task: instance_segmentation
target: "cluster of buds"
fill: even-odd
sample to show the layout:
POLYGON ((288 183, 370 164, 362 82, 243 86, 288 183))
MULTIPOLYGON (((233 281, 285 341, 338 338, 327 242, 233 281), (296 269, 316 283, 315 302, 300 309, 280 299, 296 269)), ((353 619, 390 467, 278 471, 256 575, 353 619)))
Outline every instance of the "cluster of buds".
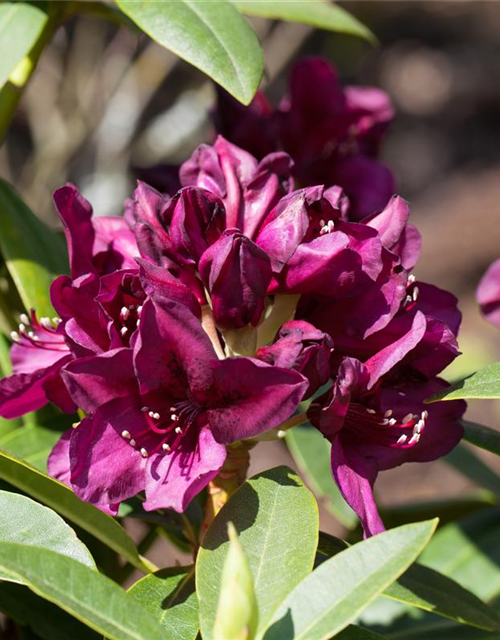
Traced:
MULTIPOLYGON (((59 440, 49 459, 49 473, 70 485, 81 498, 115 514, 121 501, 145 491, 144 509, 170 508, 180 511, 218 474, 226 460, 228 445, 288 427, 302 400, 311 399, 306 417, 332 444, 332 474, 345 498, 359 516, 367 536, 384 530, 371 491, 378 472, 408 461, 428 461, 448 453, 462 437, 463 402, 424 405, 424 400, 446 384, 437 376, 456 356, 460 315, 453 295, 416 280, 411 273, 421 251, 418 231, 408 223, 409 207, 402 198, 377 192, 383 203, 361 197, 349 188, 345 176, 358 165, 382 167, 375 159, 376 143, 393 112, 385 96, 372 88, 342 89, 332 69, 319 60, 302 63, 293 73, 291 98, 275 110, 252 107, 234 117, 233 104, 221 96, 220 122, 224 122, 225 134, 252 148, 259 145, 259 157, 219 136, 213 145, 201 145, 179 171, 180 190, 170 195, 140 182, 121 218, 92 217, 91 207, 71 184, 55 192, 55 203, 63 223, 69 250, 71 276, 60 276, 51 286, 51 301, 59 316, 54 322, 32 316, 13 337, 14 375, 0 382, 0 414, 11 419, 51 401, 64 411, 83 410, 85 418, 59 440), (322 76, 322 97, 310 90, 314 74, 322 76)), ((368 177, 359 169, 355 180, 366 194, 368 177)))

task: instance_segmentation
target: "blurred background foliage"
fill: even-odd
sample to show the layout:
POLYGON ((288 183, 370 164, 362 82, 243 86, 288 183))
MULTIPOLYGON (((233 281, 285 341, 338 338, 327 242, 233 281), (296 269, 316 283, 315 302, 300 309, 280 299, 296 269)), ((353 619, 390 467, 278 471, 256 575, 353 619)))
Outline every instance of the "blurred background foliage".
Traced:
MULTIPOLYGON (((386 2, 372 1, 340 3, 376 33, 381 45, 375 49, 362 40, 313 29, 308 26, 255 18, 251 20, 262 43, 266 67, 263 87, 274 103, 285 93, 290 65, 304 54, 324 55, 337 65, 346 83, 379 85, 391 95, 398 113, 383 147, 383 158, 397 175, 399 193, 411 202, 413 220, 424 236, 423 254, 416 276, 449 289, 460 298, 464 319, 461 341, 462 355, 447 374, 452 380, 500 358, 500 335, 481 318, 474 297, 476 284, 487 266, 500 255, 500 115, 500 2, 386 2)), ((91 202, 97 215, 120 214, 142 169, 160 163, 178 163, 188 158, 199 143, 213 139, 210 113, 216 95, 212 83, 198 71, 139 33, 95 17, 78 17, 59 28, 40 61, 0 151, 0 175, 15 185, 27 204, 51 227, 57 224, 51 200, 53 190, 68 180, 74 182, 91 202)), ((490 495, 500 495, 499 480, 493 471, 500 471, 499 458, 476 449, 471 460, 464 446, 460 463, 467 473, 454 470, 458 458, 426 464, 410 465, 382 474, 377 486, 380 505, 398 505, 403 510, 412 502, 437 499, 448 502, 486 487, 490 495)), ((251 474, 282 463, 294 465, 282 441, 259 446, 252 458, 251 474)), ((500 420, 499 402, 471 403, 470 419, 496 428, 500 420)), ((321 514, 323 530, 342 535, 343 528, 326 507, 321 514)), ((166 565, 164 548, 156 550, 166 565)), ((184 557, 170 548, 168 553, 184 557)))

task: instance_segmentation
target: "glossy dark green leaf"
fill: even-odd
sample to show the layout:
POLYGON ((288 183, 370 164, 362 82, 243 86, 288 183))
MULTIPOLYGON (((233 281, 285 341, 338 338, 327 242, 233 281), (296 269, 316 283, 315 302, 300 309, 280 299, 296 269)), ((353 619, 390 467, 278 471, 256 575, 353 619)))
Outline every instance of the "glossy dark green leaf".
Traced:
POLYGON ((500 432, 489 427, 468 421, 463 421, 464 431, 464 440, 475 446, 482 448, 495 454, 500 456, 500 432))
POLYGON ((276 2, 269 0, 232 0, 235 5, 242 13, 274 19, 307 24, 317 28, 338 32, 360 37, 374 43, 376 39, 369 29, 351 14, 341 8, 326 0, 303 0, 299 1, 293 0, 283 0, 276 2))
POLYGON ((143 571, 148 572, 148 568, 140 557, 132 540, 118 522, 93 506, 78 499, 74 493, 65 485, 48 476, 17 457, 0 450, 0 478, 21 490, 37 500, 50 507, 67 519, 90 533, 99 540, 121 555, 133 565, 143 571))
POLYGON ((496 508, 491 508, 440 528, 432 542, 424 552, 419 562, 451 578, 483 600, 488 601, 500 594, 500 510, 496 508))
POLYGON ((57 441, 60 437, 61 433, 52 429, 33 424, 12 430, 3 436, 0 435, 0 449, 12 453, 40 470, 45 472, 47 469, 47 459, 50 452, 57 441))
POLYGON ((136 600, 110 579, 89 568, 73 559, 48 550, 11 543, 0 542, 0 570, 14 580, 27 585, 34 593, 55 604, 96 631, 113 640, 168 640, 168 636, 163 629, 136 600))
POLYGON ((0 179, 0 250, 26 309, 35 308, 39 317, 54 315, 49 298, 50 283, 59 275, 67 270, 66 252, 62 239, 50 230, 35 216, 7 182, 0 179))
POLYGON ((249 24, 238 12, 232 4, 225 0, 218 0, 214 2, 199 2, 195 0, 159 0, 155 2, 144 0, 117 0, 117 4, 124 13, 154 40, 199 69, 221 85, 236 98, 245 104, 250 103, 258 87, 263 71, 263 55, 256 36, 249 24))
POLYGON ((429 541, 437 525, 436 520, 399 527, 363 541, 343 551, 319 566, 295 588, 283 602, 274 615, 263 640, 327 640, 341 631, 358 617, 360 613, 399 577, 415 560, 429 541))
MULTIPOLYGON (((490 607, 477 598, 474 594, 465 589, 453 580, 427 567, 415 563, 395 582, 383 592, 383 596, 410 606, 470 625, 490 630, 499 628, 500 620, 498 614, 490 607)), ((318 559, 321 563, 348 547, 347 543, 320 531, 320 538, 318 546, 318 559)))
POLYGON ((296 463, 306 479, 307 483, 317 496, 325 498, 327 506, 334 516, 347 528, 354 528, 358 522, 358 518, 352 509, 348 506, 337 487, 332 477, 330 457, 331 445, 318 430, 308 426, 297 426, 287 432, 286 437, 286 443, 296 463))
MULTIPOLYGON (((18 494, 0 490, 0 512, 2 516, 0 520, 0 542, 12 542, 51 550, 74 559, 95 570, 95 563, 90 553, 83 543, 77 538, 75 533, 57 513, 24 496, 18 494)), ((0 577, 4 577, 0 571, 0 577)))
POLYGON ((97 634, 61 609, 36 595, 25 586, 20 584, 0 582, 0 611, 20 625, 31 628, 36 635, 43 640, 101 640, 102 636, 97 634))
POLYGON ((443 460, 455 469, 469 478, 475 483, 484 487, 491 491, 497 498, 500 498, 500 477, 486 464, 477 456, 471 448, 463 444, 458 444, 443 460))
POLYGON ((134 584, 129 590, 129 594, 136 598, 140 603, 164 628, 171 638, 177 637, 182 640, 195 640, 199 630, 198 603, 195 590, 194 573, 194 567, 171 567, 146 576, 134 584))
POLYGON ((496 399, 500 398, 500 362, 496 362, 488 366, 453 384, 430 398, 427 402, 433 402, 439 400, 470 399, 496 399))
POLYGON ((42 33, 48 19, 47 14, 38 6, 30 2, 1 2, 0 7, 0 87, 5 83, 16 66, 31 50, 42 33))
POLYGON ((345 629, 335 636, 335 640, 385 640, 385 637, 371 631, 358 626, 353 625, 349 625, 345 629))
POLYGON ((263 631, 273 614, 287 595, 312 570, 318 539, 318 511, 314 498, 295 473, 287 467, 278 467, 254 476, 238 489, 222 509, 209 528, 203 540, 196 564, 196 579, 200 610, 200 623, 204 640, 212 640, 223 567, 229 550, 229 544, 227 527, 229 522, 233 523, 238 533, 240 542, 248 561, 254 582, 259 611, 259 633, 263 631))

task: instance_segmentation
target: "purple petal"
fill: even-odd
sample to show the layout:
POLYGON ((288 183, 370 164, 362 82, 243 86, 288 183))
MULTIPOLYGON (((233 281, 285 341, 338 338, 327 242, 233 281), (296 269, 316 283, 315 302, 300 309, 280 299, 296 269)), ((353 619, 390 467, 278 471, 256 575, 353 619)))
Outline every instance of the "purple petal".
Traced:
POLYGON ((214 318, 218 326, 224 329, 240 328, 248 324, 257 325, 263 311, 266 292, 272 276, 271 264, 268 256, 262 249, 246 237, 238 232, 232 230, 225 232, 217 242, 211 245, 203 255, 199 265, 200 274, 211 296, 214 318))
POLYGON ((254 359, 240 357, 212 362, 214 380, 208 420, 217 442, 228 443, 258 435, 279 425, 294 413, 307 390, 308 382, 303 376, 294 371, 271 366, 254 359))
POLYGON ((146 480, 146 501, 144 505, 145 510, 149 511, 161 508, 169 508, 182 513, 194 497, 215 477, 222 467, 226 458, 226 450, 225 446, 216 442, 209 428, 204 426, 199 433, 195 441, 187 442, 183 441, 183 445, 171 454, 155 456, 148 460, 146 480))
POLYGON ((53 448, 48 458, 47 464, 48 474, 57 480, 71 487, 70 474, 71 476, 70 463, 70 441, 73 430, 71 429, 68 431, 64 432, 53 448))
POLYGON ((332 473, 335 481, 346 501, 359 517, 364 531, 364 538, 386 531, 379 514, 373 495, 373 485, 377 476, 377 469, 375 463, 371 460, 357 455, 355 449, 343 443, 341 437, 333 439, 331 455, 332 473))
POLYGON ((101 265, 99 273, 108 273, 116 269, 136 268, 136 266, 134 258, 139 256, 138 246, 133 233, 126 221, 122 218, 114 216, 97 216, 92 219, 92 223, 95 231, 95 240, 93 248, 93 252, 95 256, 94 261, 101 265))
POLYGON ((133 448, 128 440, 121 436, 122 430, 132 428, 130 422, 129 405, 128 400, 119 400, 109 404, 90 418, 85 418, 73 432, 70 444, 71 484, 77 496, 109 513, 116 513, 118 503, 135 495, 144 489, 146 480, 145 478, 146 460, 139 451, 133 448))
POLYGON ((198 318, 192 314, 190 310, 174 301, 162 298, 154 301, 149 300, 145 302, 141 315, 138 338, 134 350, 134 366, 142 393, 162 387, 168 388, 174 396, 184 397, 187 384, 192 393, 203 392, 210 387, 213 375, 210 365, 211 360, 216 359, 213 347, 198 318))
POLYGON ((69 183, 55 191, 53 198, 64 227, 68 249, 72 277, 75 278, 83 274, 96 272, 92 261, 95 236, 92 224, 92 208, 88 201, 80 194, 74 185, 69 183))
POLYGON ((490 266, 482 278, 478 287, 476 297, 482 312, 490 323, 500 328, 500 258, 490 266))
POLYGON ((93 413, 100 406, 117 398, 132 396, 137 392, 132 363, 132 350, 127 348, 120 348, 108 352, 101 355, 78 359, 69 364, 61 374, 71 397, 78 406, 88 413, 93 413))

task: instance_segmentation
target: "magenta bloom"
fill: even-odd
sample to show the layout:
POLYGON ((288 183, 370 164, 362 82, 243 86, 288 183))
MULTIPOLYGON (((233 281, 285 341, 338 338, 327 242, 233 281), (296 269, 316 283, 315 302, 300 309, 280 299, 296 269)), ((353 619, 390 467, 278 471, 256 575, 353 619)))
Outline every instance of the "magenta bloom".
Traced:
POLYGON ((422 313, 418 311, 409 330, 404 336, 364 362, 348 357, 343 359, 338 369, 332 389, 312 403, 308 413, 310 420, 332 444, 331 459, 333 476, 343 496, 359 517, 366 537, 385 530, 373 497, 373 485, 379 472, 408 462, 425 462, 444 456, 457 445, 464 432, 459 420, 465 411, 465 402, 455 401, 424 405, 424 400, 445 386, 445 382, 436 377, 415 379, 405 368, 404 364, 413 357, 426 333, 426 320, 422 313))
POLYGON ((275 111, 260 93, 247 109, 219 89, 219 101, 215 119, 218 130, 228 139, 258 157, 282 148, 293 157, 295 164, 293 172, 302 185, 335 184, 343 187, 352 203, 351 214, 356 220, 383 208, 394 191, 394 179, 389 169, 376 160, 381 140, 394 116, 394 110, 387 95, 376 87, 358 86, 342 87, 336 69, 324 58, 308 58, 297 63, 292 70, 290 82, 290 96, 283 99, 275 111))
POLYGON ((56 447, 49 461, 49 471, 69 483, 81 498, 113 513, 121 501, 142 491, 146 492, 145 509, 170 508, 183 512, 189 501, 220 471, 226 456, 225 444, 255 436, 278 425, 293 414, 307 389, 307 380, 296 371, 268 365, 252 358, 230 358, 219 361, 208 337, 197 318, 184 306, 172 300, 159 298, 144 302, 134 349, 123 348, 110 351, 102 355, 77 360, 66 367, 63 376, 73 399, 89 416, 56 447))
POLYGON ((476 296, 482 312, 488 321, 495 326, 500 328, 500 260, 495 260, 490 266, 482 278, 478 287, 476 296))

